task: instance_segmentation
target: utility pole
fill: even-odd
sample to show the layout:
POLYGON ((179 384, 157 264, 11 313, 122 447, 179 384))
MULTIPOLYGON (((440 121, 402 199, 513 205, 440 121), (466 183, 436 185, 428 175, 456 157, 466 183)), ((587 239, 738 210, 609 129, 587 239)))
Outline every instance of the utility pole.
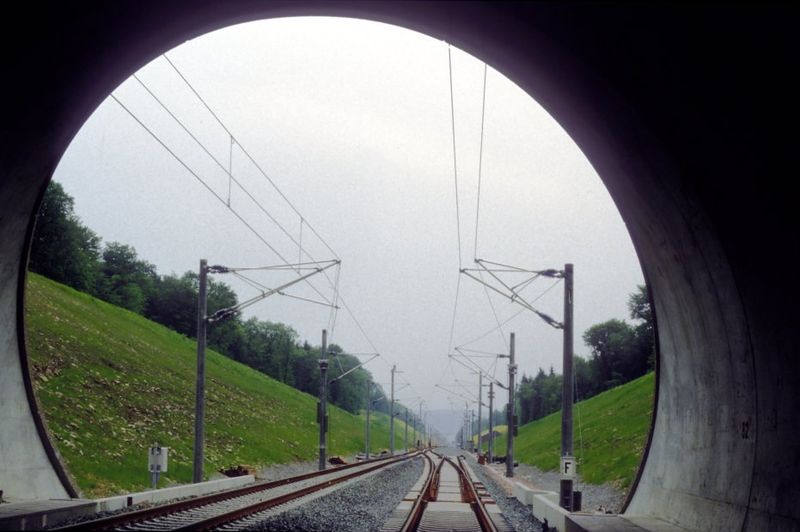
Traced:
POLYGON ((430 446, 430 427, 427 421, 427 413, 426 411, 423 425, 424 433, 423 438, 423 442, 424 446, 430 446))
POLYGON ((575 461, 573 455, 573 357, 573 264, 565 264, 564 277, 564 310, 563 333, 563 361, 562 402, 561 451, 562 463, 572 463, 573 470, 568 472, 563 464, 561 468, 562 478, 560 484, 560 492, 561 506, 569 511, 573 510, 573 478, 575 461))
MULTIPOLYGON (((423 402, 421 400, 419 407, 419 422, 422 423, 422 404, 423 402)), ((417 441, 421 441, 421 439, 424 439, 424 432, 421 435, 423 437, 417 441)), ((424 425, 422 428, 423 430, 424 431, 424 425)))
POLYGON ((510 347, 508 372, 509 384, 509 400, 507 409, 508 419, 507 442, 506 465, 506 477, 512 478, 514 475, 514 458, 513 454, 514 424, 515 413, 514 412, 514 404, 515 400, 514 393, 515 388, 514 379, 516 373, 515 356, 515 332, 510 333, 510 347))
POLYGON ((480 455, 482 452, 481 434, 482 416, 482 374, 483 373, 479 372, 479 383, 478 390, 479 388, 478 401, 478 424, 477 428, 478 446, 478 454, 480 455))
POLYGON ((475 448, 474 440, 476 432, 475 429, 475 413, 474 409, 471 409, 470 414, 470 452, 474 452, 475 448))
POLYGON ((203 482, 204 448, 204 401, 205 379, 206 340, 207 318, 207 278, 208 268, 206 259, 201 259, 199 271, 199 281, 197 315, 197 368, 196 381, 194 447, 193 468, 193 483, 203 482))
POLYGON ((489 426, 488 457, 490 465, 493 461, 493 445, 494 441, 493 418, 493 400, 494 396, 493 385, 493 381, 490 381, 489 386, 489 412, 488 416, 489 426))
POLYGON ((469 440, 470 435, 469 424, 468 403, 465 402, 465 407, 463 417, 464 433, 465 433, 463 450, 468 450, 469 440))
POLYGON ((468 428, 468 436, 469 434, 468 443, 468 450, 470 453, 474 449, 473 438, 474 433, 473 432, 474 426, 473 428, 474 423, 472 421, 472 412, 467 404, 466 411, 466 421, 468 428))
POLYGON ((462 415, 462 422, 464 435, 463 442, 464 444, 462 448, 465 450, 467 449, 468 433, 467 410, 466 403, 462 415))
POLYGON ((394 401, 395 403, 394 394, 394 381, 396 369, 396 365, 392 365, 391 372, 390 413, 390 455, 394 456, 394 401))
POLYGON ((367 392, 366 397, 367 403, 366 412, 365 435, 365 459, 368 460, 370 456, 370 413, 372 400, 371 399, 371 383, 368 379, 366 382, 366 388, 367 392))
POLYGON ((327 371, 328 367, 327 348, 327 330, 322 330, 322 343, 321 358, 319 359, 320 377, 320 385, 318 409, 318 420, 320 428, 319 437, 319 471, 326 470, 326 435, 328 422, 327 413, 327 371))
POLYGON ((408 452, 408 409, 406 408, 405 407, 404 427, 405 425, 404 434, 404 452, 408 452))

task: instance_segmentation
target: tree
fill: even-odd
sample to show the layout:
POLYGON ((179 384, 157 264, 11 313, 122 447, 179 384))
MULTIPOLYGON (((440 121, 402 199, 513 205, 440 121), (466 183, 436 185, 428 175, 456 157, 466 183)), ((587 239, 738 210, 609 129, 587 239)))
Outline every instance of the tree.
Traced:
POLYGON ((191 277, 186 275, 179 277, 173 274, 159 277, 154 281, 154 288, 146 303, 144 315, 148 318, 189 337, 195 337, 197 325, 196 318, 197 295, 196 288, 191 277))
POLYGON ((575 400, 580 401, 593 396, 597 394, 600 390, 597 384, 597 380, 592 365, 587 360, 580 356, 575 355, 573 359, 573 369, 575 381, 575 400))
POLYGON ((293 361, 293 371, 295 387, 307 393, 315 395, 318 393, 319 381, 319 368, 318 364, 319 354, 319 349, 311 347, 308 342, 304 342, 303 348, 296 349, 293 361))
POLYGON ((541 367, 533 378, 526 375, 522 376, 517 392, 519 420, 521 424, 536 420, 557 411, 561 408, 562 376, 555 373, 554 368, 551 366, 548 374, 541 367))
MULTIPOLYGON (((365 389, 367 380, 371 380, 371 375, 363 369, 359 368, 333 383, 330 390, 331 402, 340 407, 353 413, 358 413, 361 408, 366 406, 366 401, 363 391, 365 389)), ((329 373, 331 380, 335 379, 340 375, 359 365, 360 361, 355 357, 344 353, 338 345, 332 344, 336 351, 331 352, 329 373)))
POLYGON ((559 374, 555 374, 553 367, 551 366, 550 371, 546 378, 541 381, 542 411, 542 417, 561 409, 562 381, 562 376, 559 374))
POLYGON ((109 242, 103 252, 100 273, 97 279, 95 292, 97 296, 113 304, 144 315, 148 299, 152 293, 157 276, 155 266, 149 262, 139 259, 135 249, 131 246, 115 242, 109 242))
POLYGON ((88 292, 93 290, 98 270, 100 239, 93 231, 83 225, 74 212, 74 199, 66 193, 61 184, 52 180, 46 191, 36 219, 35 231, 32 239, 29 266, 30 270, 81 291, 88 292))
POLYGON ((254 317, 247 320, 241 324, 241 357, 240 361, 278 380, 289 383, 294 380, 294 374, 292 370, 293 360, 296 348, 295 343, 297 335, 296 331, 287 325, 258 320, 254 317))
MULTIPOLYGON (((231 316, 224 320, 210 324, 207 330, 208 345, 214 349, 236 360, 234 353, 242 341, 242 320, 237 316, 231 316)), ((238 298, 235 292, 224 282, 208 277, 207 282, 207 313, 209 317, 219 310, 236 306, 238 302, 238 298)))
POLYGON ((591 349, 592 363, 595 367, 602 389, 606 389, 623 383, 630 379, 630 367, 633 356, 635 334, 633 328, 625 322, 617 319, 613 319, 591 326, 583 335, 584 342, 591 349))
POLYGON ((636 292, 632 293, 629 298, 628 305, 631 319, 641 322, 635 325, 635 336, 636 350, 641 353, 647 353, 646 360, 646 370, 652 370, 655 366, 655 328, 653 312, 646 286, 639 285, 636 292))
MULTIPOLYGON (((199 275, 191 270, 179 277, 175 274, 159 276, 154 265, 139 258, 133 246, 111 241, 100 251, 100 238, 82 224, 74 212, 74 199, 66 193, 60 184, 52 182, 46 191, 38 217, 30 255, 31 270, 101 298, 113 304, 133 311, 189 337, 196 337, 199 275)), ((297 342, 297 332, 287 325, 251 319, 244 321, 236 315, 210 325, 207 330, 208 345, 221 353, 302 391, 316 395, 318 390, 320 348, 303 341, 302 348, 297 342)), ((366 400, 363 391, 367 381, 372 381, 372 376, 363 369, 357 369, 330 387, 331 402, 354 413, 363 407, 366 400)), ((207 282, 207 315, 212 315, 220 309, 234 307, 239 302, 236 293, 224 282, 210 277, 207 282)), ((332 376, 341 374, 358 365, 360 360, 349 355, 338 345, 332 343, 329 347, 332 376)), ((389 404, 384 399, 375 407, 388 413, 389 404)), ((386 394, 377 384, 373 389, 377 398, 386 394)))
POLYGON ((645 285, 638 285, 636 291, 629 296, 628 307, 631 319, 644 322, 652 329, 653 323, 653 314, 647 289, 645 285))
POLYGON ((519 406, 518 410, 519 414, 519 424, 523 425, 535 419, 533 409, 534 394, 533 385, 533 380, 528 376, 523 373, 521 380, 520 378, 519 386, 517 390, 517 395, 519 402, 519 406))

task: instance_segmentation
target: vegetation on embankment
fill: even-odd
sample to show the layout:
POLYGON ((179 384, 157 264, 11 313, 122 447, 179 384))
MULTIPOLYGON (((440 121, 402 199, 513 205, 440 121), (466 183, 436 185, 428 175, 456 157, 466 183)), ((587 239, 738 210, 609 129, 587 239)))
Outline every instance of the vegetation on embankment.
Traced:
MULTIPOLYGON (((196 333, 199 278, 198 271, 187 271, 179 276, 174 273, 166 275, 158 274, 156 266, 140 257, 132 246, 117 242, 105 242, 91 229, 83 224, 75 212, 75 201, 58 182, 51 182, 46 191, 38 214, 30 252, 29 270, 115 305, 134 312, 192 339, 196 333)), ((299 341, 299 334, 288 324, 261 320, 254 316, 246 319, 235 313, 207 329, 207 345, 219 353, 270 376, 301 391, 314 395, 319 391, 319 371, 317 362, 321 355, 321 347, 299 341)), ((340 374, 345 374, 330 387, 329 402, 355 414, 366 407, 366 388, 373 376, 364 368, 358 367, 361 362, 358 357, 347 354, 343 346, 331 343, 326 347, 333 360, 329 375, 333 380, 340 374)), ((215 275, 207 277, 207 311, 209 316, 221 310, 234 308, 240 303, 238 293, 215 275)), ((371 387, 375 398, 385 394, 380 385, 373 382, 371 387)), ((376 404, 376 409, 388 413, 388 403, 384 401, 376 404)), ((409 420, 420 424, 412 411, 409 420)), ((403 411, 403 405, 397 404, 395 408, 403 411)))
MULTIPOLYGON (((636 474, 646 442, 653 411, 654 373, 651 372, 639 378, 576 404, 573 410, 574 428, 574 452, 578 462, 578 471, 583 481, 593 484, 611 483, 619 489, 626 490, 631 484, 636 474)), ((543 470, 555 471, 559 468, 561 441, 561 414, 559 412, 519 427, 518 436, 514 441, 514 455, 518 462, 533 465, 543 470)), ((497 454, 505 454, 506 439, 504 435, 496 440, 497 454)))
MULTIPOLYGON (((382 412, 371 411, 370 416, 370 454, 377 454, 384 450, 389 450, 390 434, 390 416, 382 412)), ((395 433, 395 452, 402 451, 405 446, 405 424, 401 416, 396 416, 394 429, 395 433)), ((415 445, 415 435, 419 437, 420 433, 416 431, 410 422, 407 434, 409 449, 415 445)), ((365 433, 365 426, 366 416, 363 410, 359 417, 362 429, 362 433, 365 433)), ((364 451, 363 446, 360 450, 364 451)))
MULTIPOLYGON (((43 414, 56 447, 84 495, 95 497, 149 488, 147 449, 154 441, 170 448, 168 472, 162 476, 159 486, 191 481, 196 359, 196 342, 136 314, 29 272, 26 296, 26 337, 34 386, 43 414)), ((316 398, 212 351, 207 352, 205 472, 208 476, 221 469, 238 465, 262 466, 266 464, 315 459, 318 447, 318 426, 316 422, 316 398)), ((364 420, 339 408, 330 407, 329 455, 350 455, 363 449, 364 420)), ((388 446, 388 429, 378 422, 373 430, 375 441, 388 446)), ((402 448, 402 422, 396 426, 396 449, 402 448)))
MULTIPOLYGON (((506 434, 508 429, 507 425, 497 425, 493 427, 494 431, 499 434, 506 434)), ((472 435, 471 441, 477 446, 478 439, 477 435, 472 435)), ((480 432, 482 438, 489 433, 488 427, 480 432)), ((484 453, 486 449, 484 444, 484 453)))

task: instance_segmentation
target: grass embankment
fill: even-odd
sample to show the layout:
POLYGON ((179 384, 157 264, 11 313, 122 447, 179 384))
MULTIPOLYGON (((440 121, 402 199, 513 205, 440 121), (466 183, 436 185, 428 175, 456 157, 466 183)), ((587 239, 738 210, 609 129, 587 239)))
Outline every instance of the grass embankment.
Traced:
MULTIPOLYGON (((384 450, 389 450, 390 434, 390 428, 389 415, 382 412, 371 411, 370 416, 370 454, 378 454, 384 450)), ((405 424, 401 416, 395 417, 395 452, 404 450, 405 440, 405 424)), ((413 426, 409 424, 408 433, 408 442, 409 448, 413 447, 415 443, 414 436, 415 432, 413 426)), ((359 417, 363 434, 365 431, 366 416, 364 410, 359 417)), ((359 450, 363 451, 363 436, 362 439, 362 446, 359 450)))
MULTIPOLYGON (((106 303, 29 272, 26 299, 27 344, 35 390, 54 443, 84 495, 95 497, 149 488, 147 449, 154 441, 170 448, 168 470, 158 486, 191 481, 196 357, 196 342, 131 312, 106 303)), ((316 458, 318 446, 318 427, 316 421, 316 399, 210 350, 207 354, 205 475, 236 465, 261 466, 316 458)), ((362 418, 331 406, 328 455, 349 455, 363 449, 364 427, 362 418)), ((388 448, 388 431, 378 422, 373 430, 373 440, 388 448)), ((402 438, 396 438, 396 449, 402 447, 402 438)))
MULTIPOLYGON (((654 387, 654 374, 650 373, 635 380, 576 404, 573 410, 574 428, 574 452, 578 461, 578 471, 583 481, 593 484, 611 483, 619 489, 626 490, 634 479, 645 445, 652 415, 654 387)), ((519 462, 533 465, 543 470, 555 471, 559 469, 561 433, 561 414, 558 412, 520 427, 518 436, 514 441, 515 459, 519 462)), ((496 449, 504 450, 506 446, 506 437, 500 437, 496 442, 496 449)))
MULTIPOLYGON (((494 432, 501 434, 507 434, 507 425, 498 425, 493 427, 494 432)), ((478 435, 473 435, 471 441, 477 446, 478 439, 478 435)), ((480 436, 482 437, 489 433, 488 427, 480 432, 480 436)), ((484 448, 485 450, 485 443, 484 448)))

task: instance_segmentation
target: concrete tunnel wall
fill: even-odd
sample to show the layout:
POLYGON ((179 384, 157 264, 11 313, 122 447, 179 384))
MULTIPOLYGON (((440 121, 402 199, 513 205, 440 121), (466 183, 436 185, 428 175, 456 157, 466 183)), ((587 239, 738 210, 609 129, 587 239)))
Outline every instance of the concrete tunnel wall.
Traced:
MULTIPOLYGON (((446 40, 483 60, 520 85, 558 120, 589 158, 610 191, 630 232, 654 298, 659 338, 658 398, 653 433, 625 513, 658 517, 693 530, 800 530, 800 434, 797 423, 800 394, 794 384, 799 371, 795 325, 798 289, 792 275, 798 260, 797 210, 785 184, 786 172, 796 172, 792 139, 780 125, 796 122, 798 85, 790 76, 798 49, 791 24, 798 16, 797 7, 664 7, 539 4, 340 2, 173 1, 164 5, 150 0, 84 7, 55 5, 18 15, 24 38, 4 36, 4 49, 13 50, 5 69, 7 114, 4 120, 0 182, 0 485, 8 498, 60 497, 75 492, 49 440, 32 397, 22 342, 22 278, 31 223, 41 192, 68 143, 95 108, 117 85, 152 58, 191 37, 246 20, 303 14, 349 16, 397 24, 446 40)), ((591 275, 590 265, 576 265, 580 275, 591 275)))

